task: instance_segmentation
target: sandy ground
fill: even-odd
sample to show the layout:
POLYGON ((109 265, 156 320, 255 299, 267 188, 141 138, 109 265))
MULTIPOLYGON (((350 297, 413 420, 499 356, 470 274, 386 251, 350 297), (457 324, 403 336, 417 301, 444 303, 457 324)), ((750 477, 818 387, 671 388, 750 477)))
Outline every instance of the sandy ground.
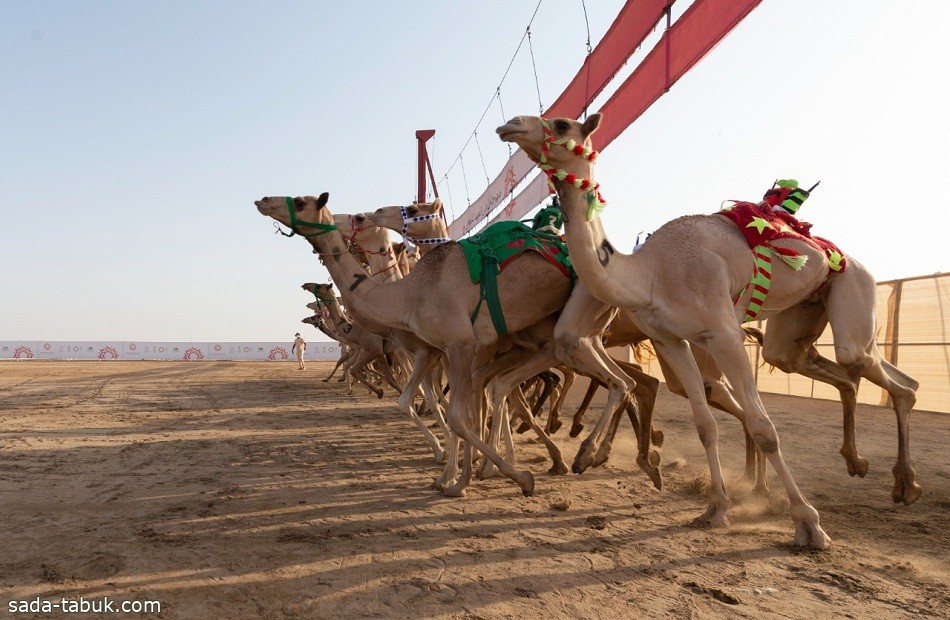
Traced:
MULTIPOLYGON (((918 412, 912 416, 913 457, 925 494, 913 507, 896 506, 889 499, 897 436, 892 412, 883 408, 859 405, 859 448, 872 464, 866 479, 849 479, 840 455, 840 410, 837 403, 767 395, 763 397, 780 433, 786 459, 835 543, 829 552, 801 552, 789 546, 793 529, 780 500, 755 501, 738 481, 742 456, 738 423, 721 417, 723 462, 735 501, 730 527, 712 530, 688 525, 704 508, 705 464, 685 401, 662 390, 654 423, 665 432, 663 491, 656 491, 634 464, 632 430, 625 426, 608 465, 581 475, 549 476, 542 446, 525 435, 517 437, 520 462, 538 476, 535 496, 525 499, 506 478, 476 482, 465 499, 444 499, 428 487, 439 471, 409 421, 396 411, 394 397, 345 396, 342 384, 318 382, 330 366, 323 362, 298 373, 293 363, 29 361, 0 363, 0 617, 11 617, 9 601, 75 599, 162 602, 161 618, 330 618, 353 617, 473 618, 749 617, 762 618, 905 618, 950 616, 950 415, 918 412)), ((570 461, 580 440, 565 437, 566 425, 556 439, 570 461)))

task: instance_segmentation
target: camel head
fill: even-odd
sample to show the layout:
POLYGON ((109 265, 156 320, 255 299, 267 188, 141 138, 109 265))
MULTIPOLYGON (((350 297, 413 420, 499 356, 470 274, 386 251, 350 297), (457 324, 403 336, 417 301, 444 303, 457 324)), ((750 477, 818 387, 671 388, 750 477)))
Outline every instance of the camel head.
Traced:
MULTIPOLYGON (((333 282, 324 284, 308 282, 303 284, 300 288, 312 294, 316 297, 316 302, 311 302, 319 305, 336 303, 337 299, 333 287, 333 282)), ((307 308, 313 308, 309 303, 307 308)))
POLYGON ((373 214, 365 214, 375 225, 393 230, 403 235, 404 239, 411 243, 421 244, 436 245, 449 241, 448 232, 442 213, 443 206, 440 198, 436 198, 432 203, 413 203, 407 206, 390 206, 377 209, 373 214))
POLYGON ((316 237, 336 228, 332 216, 326 208, 330 195, 324 191, 319 197, 307 196, 293 198, 284 196, 266 197, 254 202, 259 212, 290 228, 292 232, 289 236, 296 234, 306 237, 316 237))
POLYGON ((319 315, 320 314, 315 314, 315 315, 302 319, 303 323, 312 325, 317 328, 323 322, 323 316, 319 315))
MULTIPOLYGON (((366 213, 358 213, 353 215, 345 214, 337 214, 333 216, 334 223, 346 242, 351 243, 351 247, 364 253, 381 254, 388 254, 390 249, 390 243, 388 231, 372 222, 366 213)), ((364 254, 362 262, 366 262, 364 254)))
POLYGON ((583 148, 591 148, 590 138, 600 124, 603 115, 595 113, 582 122, 567 118, 542 119, 536 116, 517 116, 495 130, 502 141, 515 143, 521 148, 535 161, 541 161, 543 155, 548 162, 556 167, 569 170, 582 159, 578 156, 583 148), (560 148, 551 144, 560 144, 566 147, 571 140, 581 148, 574 147, 560 148), (549 145, 544 153, 546 141, 549 145))

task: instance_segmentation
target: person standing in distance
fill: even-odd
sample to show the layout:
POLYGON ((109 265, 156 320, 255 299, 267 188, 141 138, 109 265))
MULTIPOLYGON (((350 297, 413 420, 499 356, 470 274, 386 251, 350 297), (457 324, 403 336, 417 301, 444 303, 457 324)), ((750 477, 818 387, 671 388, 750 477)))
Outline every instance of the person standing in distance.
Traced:
POLYGON ((294 352, 299 365, 298 370, 305 370, 304 354, 307 346, 305 340, 301 337, 300 333, 296 333, 294 342, 292 346, 292 352, 294 352))

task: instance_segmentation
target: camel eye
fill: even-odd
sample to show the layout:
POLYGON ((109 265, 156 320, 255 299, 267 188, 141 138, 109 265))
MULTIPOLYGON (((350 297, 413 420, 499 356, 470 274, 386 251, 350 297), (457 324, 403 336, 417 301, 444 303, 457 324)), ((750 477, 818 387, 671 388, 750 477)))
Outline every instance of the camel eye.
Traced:
POLYGON ((566 121, 562 120, 556 120, 555 123, 555 130, 561 133, 568 131, 571 125, 566 121))
POLYGON ((305 202, 302 198, 298 197, 297 197, 295 198, 294 199, 294 204, 297 211, 301 210, 305 206, 305 202))
POLYGON ((406 210, 409 215, 414 216, 418 213, 418 209, 415 207, 408 207, 406 210))

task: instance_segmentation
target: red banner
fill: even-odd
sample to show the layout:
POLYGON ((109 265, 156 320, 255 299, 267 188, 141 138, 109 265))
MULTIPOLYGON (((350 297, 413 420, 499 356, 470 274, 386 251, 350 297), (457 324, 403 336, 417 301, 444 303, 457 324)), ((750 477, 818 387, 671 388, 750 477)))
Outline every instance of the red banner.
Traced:
POLYGON ((596 136, 596 149, 602 150, 640 116, 667 90, 703 57, 763 0, 696 0, 671 27, 631 75, 621 85, 600 111, 605 115, 596 136))
MULTIPOLYGON (((581 68, 555 102, 545 111, 544 116, 557 116, 577 118, 590 102, 600 93, 649 34, 664 14, 667 6, 672 5, 674 0, 628 0, 594 50, 589 54, 581 68)), ((489 215, 509 197, 512 189, 526 177, 535 166, 520 149, 515 152, 489 187, 461 214, 453 220, 449 227, 450 236, 456 239, 470 231, 482 220, 489 215)))
MULTIPOLYGON (((596 136, 595 147, 601 152, 709 52, 763 0, 695 0, 682 16, 664 33, 662 38, 599 111, 605 115, 596 136)), ((537 206, 547 194, 541 189, 546 182, 544 175, 539 175, 492 220, 520 219, 537 206)), ((572 88, 579 88, 583 93, 585 69, 583 67, 566 90, 551 107, 556 116, 577 116, 582 111, 583 105, 573 115, 568 107, 576 102, 576 94, 567 92, 572 88), (557 109, 564 100, 565 110, 557 109)), ((608 43, 608 38, 625 13, 635 3, 631 1, 625 5, 594 53, 608 43)), ((473 228, 475 222, 491 213, 494 207, 464 227, 450 228, 453 237, 458 238, 473 228)), ((616 69, 608 72, 607 68, 596 69, 591 63, 591 78, 595 75, 608 80, 616 74, 616 69)), ((649 10, 654 10, 654 4, 667 5, 664 1, 650 4, 649 10)), ((618 56, 605 56, 612 64, 618 56)), ((592 62, 594 54, 587 60, 592 62)), ((636 45, 630 48, 631 54, 636 45)))

